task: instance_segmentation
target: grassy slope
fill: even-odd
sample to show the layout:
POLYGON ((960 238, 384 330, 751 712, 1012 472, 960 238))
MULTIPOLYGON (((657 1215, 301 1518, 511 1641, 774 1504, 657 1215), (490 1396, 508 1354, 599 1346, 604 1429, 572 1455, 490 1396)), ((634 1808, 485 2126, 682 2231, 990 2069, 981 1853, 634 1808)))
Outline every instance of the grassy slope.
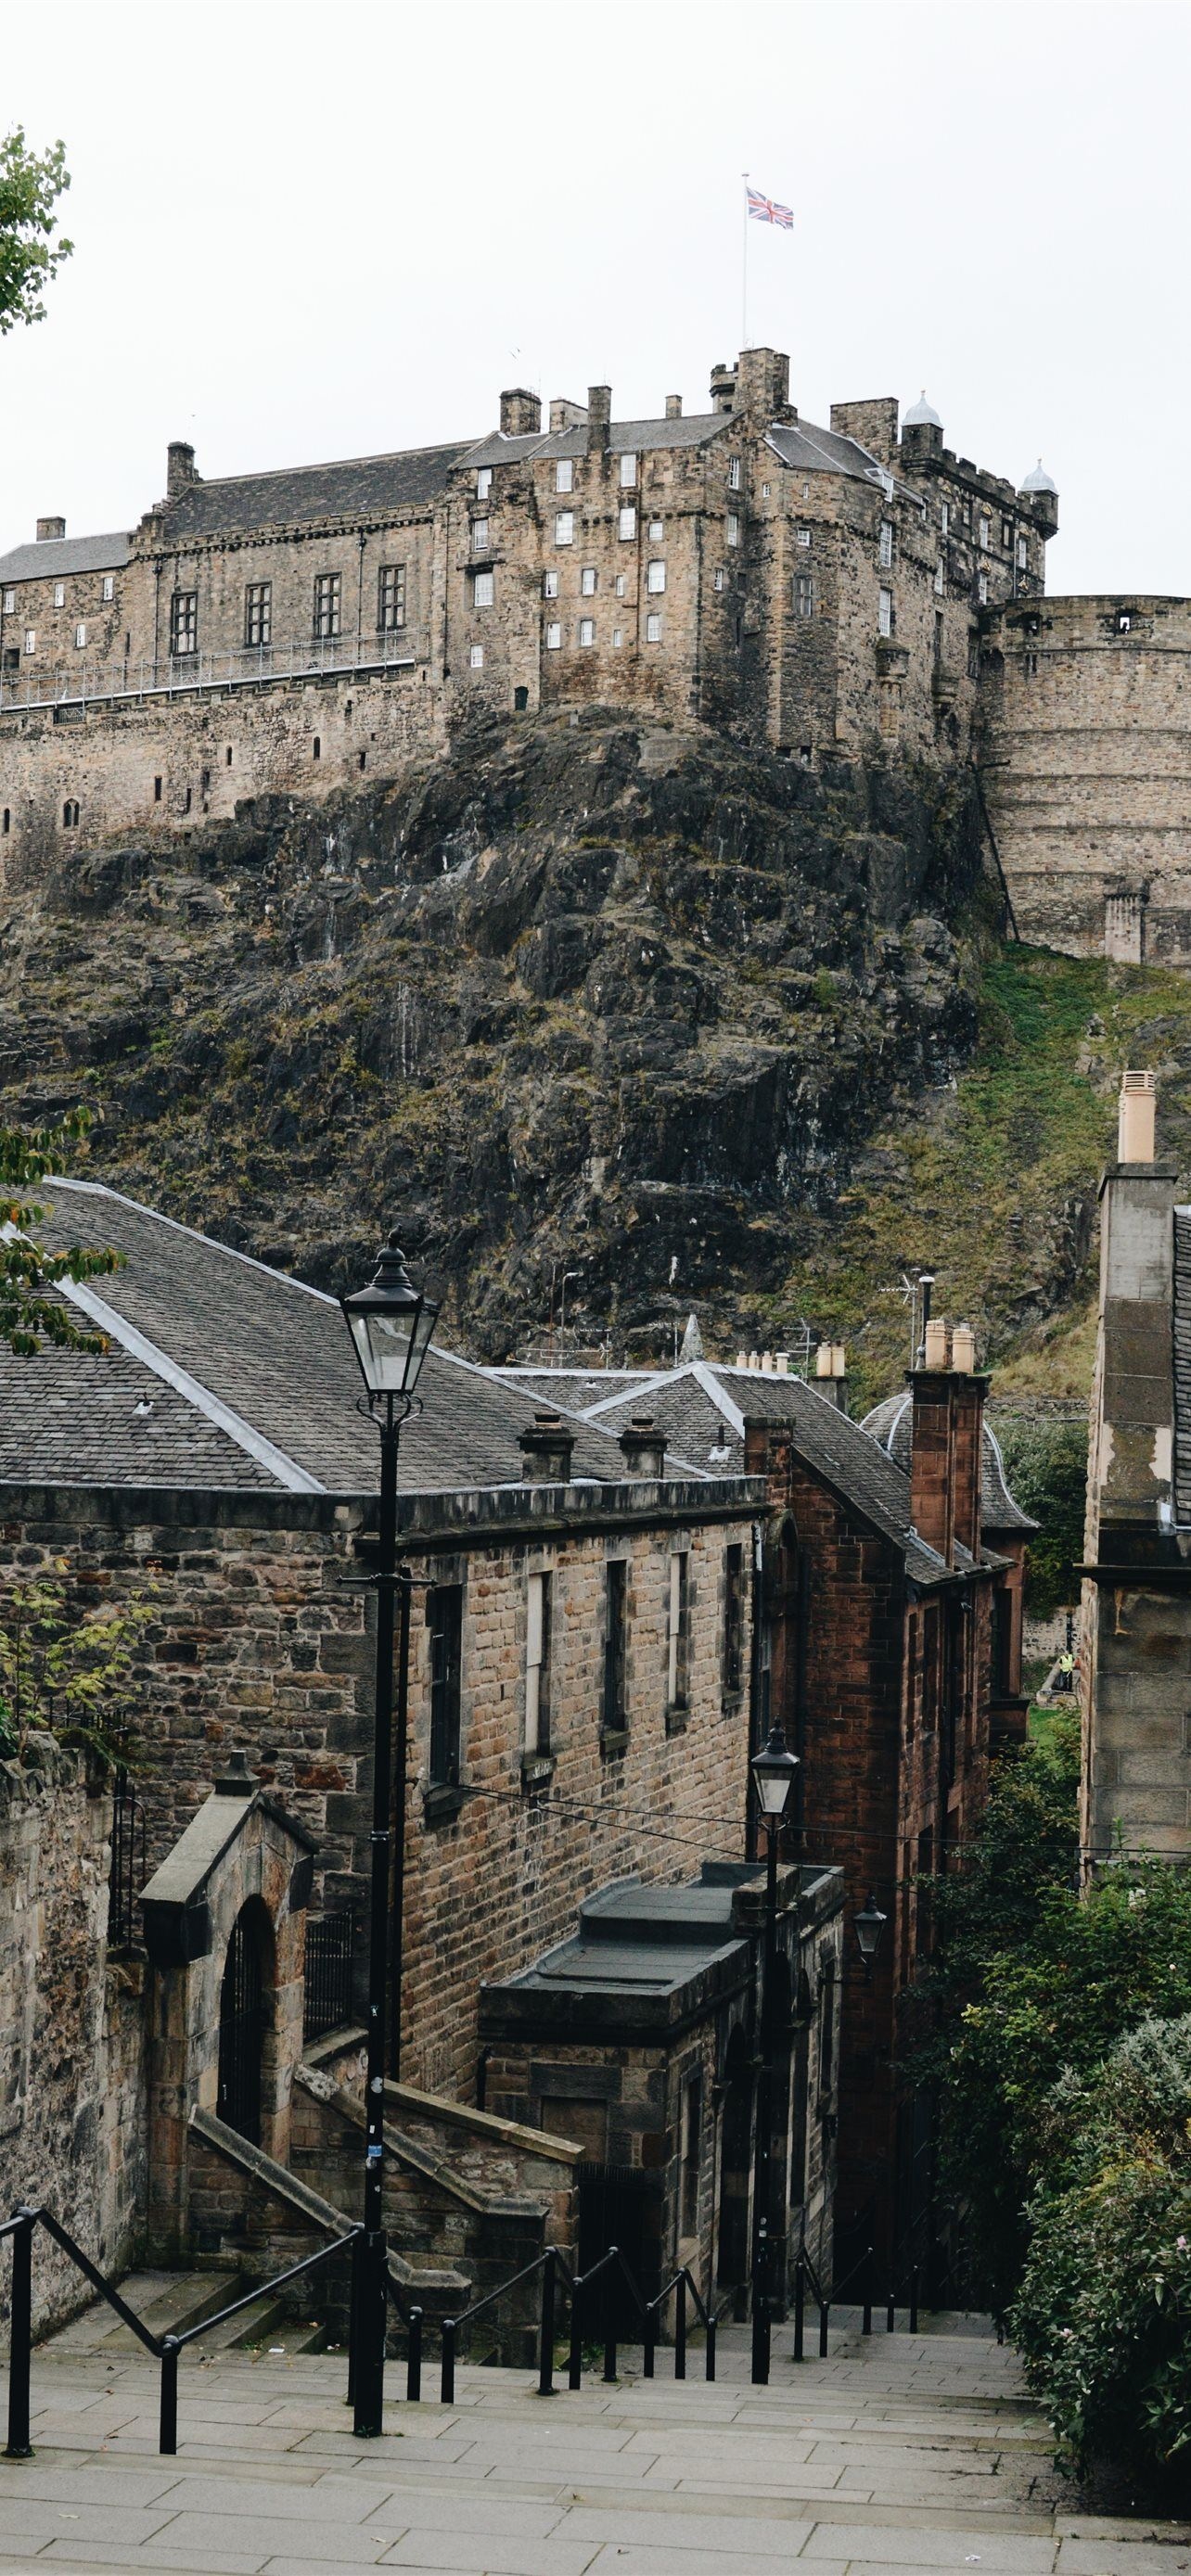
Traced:
POLYGON ((973 1064, 954 1089, 932 1095, 878 1126, 838 1222, 820 1230, 794 1265, 770 1316, 775 1333, 799 1313, 849 1341, 858 1390, 872 1399, 896 1383, 908 1344, 905 1307, 889 1290, 911 1263, 936 1270, 935 1311, 972 1321, 1001 1393, 1084 1396, 1090 1383, 1095 1325, 1097 1180, 1114 1147, 1119 1073, 1125 1065, 1153 1065, 1159 1072, 1159 1149, 1186 1174, 1191 1164, 1191 979, 1157 968, 1127 968, 1007 944, 988 954, 981 978, 979 1047, 973 1064))

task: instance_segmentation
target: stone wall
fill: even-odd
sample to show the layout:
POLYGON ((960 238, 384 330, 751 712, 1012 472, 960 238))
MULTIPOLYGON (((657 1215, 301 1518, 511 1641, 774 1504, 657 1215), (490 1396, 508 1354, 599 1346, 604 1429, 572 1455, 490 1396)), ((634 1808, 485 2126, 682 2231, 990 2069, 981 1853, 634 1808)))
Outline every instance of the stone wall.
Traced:
MULTIPOLYGON (((5 2216, 22 2200, 48 2207, 100 2267, 117 2274, 132 2259, 143 2220, 146 2164, 141 1961, 106 1957, 111 1807, 79 1756, 40 1735, 26 1740, 26 1761, 0 1763, 0 2210, 5 2216)), ((84 2304, 91 2294, 73 2266, 40 2231, 34 2245, 34 2315, 41 2326, 84 2304)))

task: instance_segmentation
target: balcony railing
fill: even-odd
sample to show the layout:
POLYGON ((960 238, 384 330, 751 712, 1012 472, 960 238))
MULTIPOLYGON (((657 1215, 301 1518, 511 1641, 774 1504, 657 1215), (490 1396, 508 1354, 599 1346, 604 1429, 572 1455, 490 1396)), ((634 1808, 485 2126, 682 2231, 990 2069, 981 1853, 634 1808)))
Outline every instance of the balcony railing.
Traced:
POLYGON ((321 640, 308 639, 233 651, 133 659, 111 657, 100 663, 80 660, 52 671, 0 671, 0 713, 50 708, 59 719, 67 712, 80 716, 93 704, 167 699, 199 692, 229 692, 284 680, 352 672, 390 673, 415 667, 419 654, 407 629, 377 635, 321 640))

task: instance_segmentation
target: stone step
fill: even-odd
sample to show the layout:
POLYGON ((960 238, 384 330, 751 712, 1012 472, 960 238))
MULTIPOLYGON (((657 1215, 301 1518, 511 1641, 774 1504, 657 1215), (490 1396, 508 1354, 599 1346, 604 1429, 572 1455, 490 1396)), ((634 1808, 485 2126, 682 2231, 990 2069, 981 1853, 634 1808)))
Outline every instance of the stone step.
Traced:
MULTIPOLYGON (((123 2300, 152 2334, 182 2333, 216 2313, 238 2296, 242 2283, 235 2272, 202 2270, 172 2271, 156 2270, 131 2273, 116 2285, 123 2300)), ((47 2338, 40 2349, 59 2355, 94 2353, 124 2353, 141 2349, 131 2330, 123 2324, 105 2299, 97 2298, 87 2309, 47 2338)))

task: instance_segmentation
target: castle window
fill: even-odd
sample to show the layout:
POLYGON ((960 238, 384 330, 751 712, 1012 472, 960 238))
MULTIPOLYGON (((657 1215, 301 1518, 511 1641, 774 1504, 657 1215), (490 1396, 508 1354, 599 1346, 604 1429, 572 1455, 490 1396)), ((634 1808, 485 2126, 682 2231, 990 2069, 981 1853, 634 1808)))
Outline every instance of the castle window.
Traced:
POLYGON ((582 568, 581 579, 581 594, 588 597, 595 595, 597 586, 597 575, 596 568, 592 566, 586 566, 582 568))
POLYGON ((1008 550, 1012 544, 1013 536, 1012 522, 1007 519, 1002 519, 1001 528, 1001 543, 1003 548, 1008 550))
POLYGON ((32 655, 36 649, 36 631, 29 627, 24 634, 24 651, 26 655, 32 655))
POLYGON ((1018 568, 1022 570, 1026 570, 1028 563, 1028 542, 1024 535, 1017 538, 1016 557, 1018 568))
POLYGON ((945 620, 942 613, 936 611, 934 618, 933 649, 933 656, 936 665, 942 664, 945 620))
POLYGON ((636 509, 632 506, 623 506, 618 512, 618 536, 621 541, 629 541, 634 539, 636 534, 636 509))
POLYGON ((981 605, 987 604, 989 595, 988 580, 987 573, 982 570, 978 575, 977 589, 978 593, 978 600, 981 605))
POLYGON ((814 586, 813 575, 806 573, 797 573, 793 579, 793 606, 795 615, 802 618, 811 618, 814 610, 814 586))
POLYGON ((646 641, 650 643, 660 643, 662 636, 662 619, 660 613, 654 612, 648 615, 646 621, 646 641))
POLYGON ((619 471, 619 480, 622 488, 631 488, 637 483, 637 454, 631 450, 621 453, 619 471))
POLYGON ((965 498, 963 505, 963 525, 970 530, 972 523, 972 506, 970 498, 965 498))
POLYGON ((593 646, 595 641, 595 623, 593 619, 588 617, 580 620, 579 627, 579 645, 585 648, 593 646))
POLYGON ((469 653, 469 664, 472 669, 479 669, 483 667, 484 659, 484 647, 480 644, 472 644, 469 653))
POLYGON ((62 608, 65 604, 65 583, 57 582, 54 587, 54 608, 62 608))
POLYGON ((184 806, 184 811, 187 815, 192 811, 193 789, 188 785, 185 791, 184 806))
POLYGON ((358 768, 362 773, 366 768, 367 755, 366 750, 361 749, 357 755, 358 761, 358 768))
POLYGON ((978 523, 978 541, 981 548, 986 549, 990 546, 991 538, 990 521, 986 515, 980 515, 978 523))
POLYGON ((890 637, 893 632, 894 615, 893 594, 888 588, 880 587, 878 598, 878 622, 879 634, 884 637, 890 637))
MULTIPOLYGON (((316 761, 321 760, 321 738, 316 735, 313 739, 312 746, 312 758, 316 761)), ((204 787, 206 783, 205 774, 204 775, 204 787)))
POLYGON ((77 800, 70 799, 65 801, 63 808, 63 828, 69 828, 78 827, 80 808, 77 800))
POLYGON ((573 544, 574 522, 573 513, 569 511, 555 513, 555 543, 560 546, 573 544))
POLYGON ((798 527, 795 532, 795 541, 799 547, 809 549, 812 542, 812 533, 809 527, 798 527))
POLYGON ((723 567, 716 567, 713 574, 713 589, 718 592, 723 592, 725 576, 723 567))
POLYGON ((529 691, 526 685, 518 685, 514 690, 514 711, 523 712, 528 710, 529 700, 529 691))
POLYGON ((949 532, 950 510, 948 503, 944 501, 940 506, 940 528, 942 536, 946 538, 949 532))
POLYGON ((734 455, 729 458, 728 465, 728 488, 732 491, 739 491, 741 487, 742 467, 740 455, 734 455))
POLYGON ((616 574, 614 586, 616 596, 623 599, 627 594, 627 582, 624 574, 616 574))
POLYGON ((808 482, 804 482, 802 486, 802 497, 804 501, 809 500, 811 487, 808 482))
POLYGON ((101 600, 103 604, 111 603, 114 598, 114 576, 107 574, 102 577, 101 586, 101 600))
POLYGON ((229 744, 226 748, 226 765, 229 769, 233 764, 233 748, 229 744))
POLYGON ((1131 616, 1128 612, 1123 611, 1116 613, 1115 624, 1116 632, 1120 634, 1128 634, 1131 630, 1131 616))
POLYGON ((476 498, 481 501, 487 500, 491 491, 492 477, 492 469, 485 467, 477 470, 476 481, 476 498))
POLYGON ((546 649, 550 651, 556 651, 561 648, 562 636, 561 623, 552 622, 547 624, 545 632, 546 649))
POLYGON ((893 561, 893 525, 887 520, 881 520, 879 535, 879 563, 882 568, 890 568, 893 561))
POLYGON ((377 624, 380 632, 391 632, 405 627, 406 619, 406 567, 402 565, 381 566, 378 576, 377 624))
POLYGON ((177 590, 172 595, 170 607, 170 651, 175 658, 193 655, 197 649, 197 592, 192 590, 177 590))
POLYGON ((666 586, 666 569, 665 562, 661 560, 653 560, 648 563, 647 574, 647 592, 652 595, 664 593, 666 586))
POLYGON ((677 1551, 671 1555, 667 1633, 668 1656, 667 1699, 671 1707, 685 1706, 687 1701, 687 1669, 689 1638, 689 1554, 685 1551, 677 1551))
POLYGON ((339 573, 326 573, 316 576, 314 586, 314 612, 313 631, 315 640, 326 641, 337 639, 341 630, 341 577, 339 573))
POLYGON ((934 576, 934 589, 936 594, 943 595, 945 588, 945 567, 941 558, 936 564, 934 576))
POLYGON ((5 806, 0 821, 0 831, 6 836, 10 833, 11 820, 10 809, 5 806))
POLYGON ((622 649, 623 641, 623 630, 619 627, 613 628, 612 639, 612 646, 614 650, 618 650, 622 649))
POLYGON ((527 1753, 547 1753, 550 1744, 549 1699, 551 1624, 551 1577, 544 1572, 528 1576, 527 1589, 525 1723, 524 1745, 527 1753))
POLYGON ((163 782, 163 778, 159 775, 154 777, 154 802, 162 802, 163 782))
POLYGON ((649 537, 651 542, 658 543, 662 541, 664 533, 664 523, 660 520, 654 519, 649 524, 649 537))
POLYGON ((490 607, 494 604, 494 574, 490 571, 476 572, 473 581, 473 596, 474 606, 478 609, 490 607))
POLYGON ((729 547, 738 547, 740 543, 740 521, 737 515, 731 513, 727 515, 726 526, 726 541, 729 547))
POLYGON ((87 630, 85 622, 78 622, 74 630, 74 644, 76 649, 85 649, 87 641, 87 630))
POLYGON ((16 603, 16 593, 14 588, 6 588, 3 593, 3 612, 10 615, 15 611, 16 603))
POLYGON ((490 520, 486 517, 477 517, 471 523, 471 546, 473 553, 487 552, 490 546, 490 520))
POLYGON ((763 481, 761 488, 761 495, 763 499, 769 499, 771 492, 771 484, 767 481, 763 481))
POLYGON ((556 466, 556 481, 555 488, 558 493, 570 493, 573 489, 573 460, 569 458, 558 459, 556 466))
POLYGON ((548 600, 556 599, 559 595, 559 574, 556 569, 546 571, 543 576, 543 597, 548 600))
POLYGON ((248 584, 245 591, 245 625, 244 632, 246 648, 264 648, 269 646, 271 639, 271 581, 248 584))

